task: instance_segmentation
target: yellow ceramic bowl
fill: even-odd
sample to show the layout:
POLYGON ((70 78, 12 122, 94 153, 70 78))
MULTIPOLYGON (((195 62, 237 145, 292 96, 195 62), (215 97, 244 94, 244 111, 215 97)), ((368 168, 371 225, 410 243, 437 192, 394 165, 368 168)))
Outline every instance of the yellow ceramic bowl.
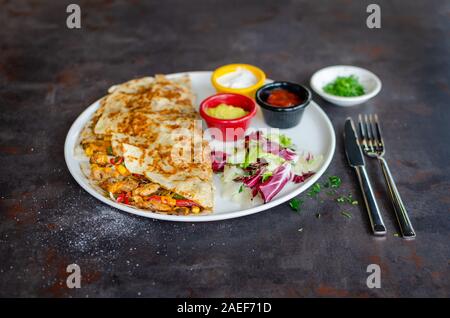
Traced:
POLYGON ((259 68, 255 66, 247 64, 230 64, 219 67, 213 73, 211 78, 212 84, 219 93, 235 93, 247 96, 254 99, 256 91, 265 83, 266 77, 265 73, 259 68), (244 68, 248 70, 254 74, 257 79, 257 84, 244 88, 231 88, 225 87, 221 85, 217 82, 217 78, 228 73, 235 71, 239 67, 244 68))

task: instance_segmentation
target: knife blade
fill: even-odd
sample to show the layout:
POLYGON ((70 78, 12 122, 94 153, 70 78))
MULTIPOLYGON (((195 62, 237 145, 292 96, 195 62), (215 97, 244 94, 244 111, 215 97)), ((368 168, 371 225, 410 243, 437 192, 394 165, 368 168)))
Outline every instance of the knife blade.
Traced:
POLYGON ((372 230, 375 235, 386 235, 386 229, 375 198, 370 181, 365 168, 365 163, 361 147, 360 147, 353 121, 350 117, 346 119, 344 127, 344 139, 345 151, 349 165, 355 169, 358 180, 369 217, 372 230))
POLYGON ((347 118, 344 129, 344 136, 345 150, 348 161, 350 166, 354 167, 359 166, 364 166, 365 164, 364 158, 356 133, 353 121, 351 118, 347 118))

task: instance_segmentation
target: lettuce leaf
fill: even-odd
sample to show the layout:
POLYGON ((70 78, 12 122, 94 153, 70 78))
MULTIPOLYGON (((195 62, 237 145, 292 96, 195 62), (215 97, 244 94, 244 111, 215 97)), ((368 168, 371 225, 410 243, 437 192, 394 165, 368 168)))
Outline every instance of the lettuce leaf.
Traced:
POLYGON ((259 156, 259 158, 264 159, 268 164, 267 168, 266 166, 266 171, 273 171, 275 170, 285 162, 285 160, 279 156, 275 155, 271 153, 261 153, 259 156))
POLYGON ((287 136, 283 134, 272 133, 267 136, 267 140, 268 139, 273 142, 275 142, 279 144, 284 148, 288 148, 288 147, 292 146, 292 139, 287 136))

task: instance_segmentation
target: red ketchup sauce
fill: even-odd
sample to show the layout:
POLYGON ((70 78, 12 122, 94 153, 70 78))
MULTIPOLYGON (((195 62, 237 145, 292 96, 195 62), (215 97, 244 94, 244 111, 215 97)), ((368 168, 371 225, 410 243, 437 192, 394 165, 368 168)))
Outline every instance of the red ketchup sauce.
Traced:
POLYGON ((267 103, 273 106, 278 107, 288 107, 300 104, 303 102, 303 99, 296 94, 289 91, 285 89, 273 89, 270 93, 267 100, 267 103))

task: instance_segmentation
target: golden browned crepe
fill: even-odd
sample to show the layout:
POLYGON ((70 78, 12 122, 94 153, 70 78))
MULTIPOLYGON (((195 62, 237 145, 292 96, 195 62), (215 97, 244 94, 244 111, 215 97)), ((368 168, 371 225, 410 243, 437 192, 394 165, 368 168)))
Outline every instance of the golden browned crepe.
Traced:
POLYGON ((100 107, 85 127, 80 137, 80 143, 90 160, 89 178, 96 185, 118 202, 158 212, 172 214, 194 214, 211 211, 213 207, 213 191, 212 172, 208 144, 202 140, 202 134, 199 117, 193 105, 194 96, 191 90, 189 77, 185 76, 175 79, 169 79, 162 75, 135 79, 112 87, 108 90, 109 94, 100 101, 100 107))

